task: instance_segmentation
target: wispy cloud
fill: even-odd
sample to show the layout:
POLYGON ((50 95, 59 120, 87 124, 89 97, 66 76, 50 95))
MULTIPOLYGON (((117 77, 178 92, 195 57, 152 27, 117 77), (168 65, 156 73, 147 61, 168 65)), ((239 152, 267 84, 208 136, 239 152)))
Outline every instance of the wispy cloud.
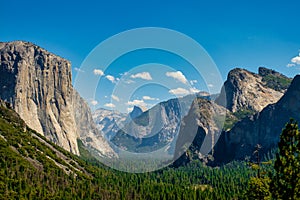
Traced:
POLYGON ((291 62, 295 64, 300 65, 300 52, 299 55, 291 59, 291 62))
POLYGON ((134 78, 138 78, 146 80, 152 80, 151 74, 148 72, 142 72, 140 73, 134 74, 129 77, 134 78))
POLYGON ((211 88, 215 87, 214 86, 213 84, 208 84, 207 86, 211 88))
POLYGON ((125 79, 124 83, 129 84, 135 83, 136 82, 130 79, 126 80, 125 79))
POLYGON ((295 67, 296 65, 300 65, 300 52, 299 55, 294 57, 289 61, 292 63, 289 63, 285 66, 290 67, 295 67))
POLYGON ((142 100, 141 100, 135 99, 137 100, 129 101, 128 100, 127 105, 132 106, 133 106, 147 107, 147 104, 142 100))
POLYGON ((128 107, 127 110, 128 114, 129 113, 133 111, 133 107, 128 107))
POLYGON ((182 72, 181 71, 177 71, 175 72, 166 72, 166 75, 167 77, 171 77, 185 84, 189 83, 188 82, 186 78, 182 72))
POLYGON ((293 67, 297 65, 293 63, 289 63, 285 66, 289 67, 293 67))
POLYGON ((93 71, 94 75, 101 76, 105 75, 104 74, 104 72, 100 69, 94 69, 93 71))
POLYGON ((104 77, 113 83, 115 83, 115 77, 111 75, 107 75, 104 77))
POLYGON ((143 96, 143 99, 146 100, 159 100, 159 98, 155 98, 148 96, 143 96))
POLYGON ((79 68, 75 67, 74 70, 78 72, 84 73, 85 71, 79 68))
POLYGON ((117 107, 112 103, 107 103, 103 105, 106 107, 113 108, 117 107))
POLYGON ((190 88, 190 93, 199 93, 201 91, 194 87, 192 88, 190 88))
POLYGON ((95 100, 91 100, 90 103, 90 104, 94 106, 98 104, 99 103, 95 100))
POLYGON ((197 83, 199 81, 195 80, 190 80, 190 84, 193 85, 197 83))
POLYGON ((175 88, 177 89, 173 89, 169 90, 169 93, 175 95, 184 96, 182 95, 187 95, 191 92, 189 90, 182 88, 175 88))
POLYGON ((114 100, 119 102, 120 101, 119 97, 115 95, 111 95, 111 98, 114 100))

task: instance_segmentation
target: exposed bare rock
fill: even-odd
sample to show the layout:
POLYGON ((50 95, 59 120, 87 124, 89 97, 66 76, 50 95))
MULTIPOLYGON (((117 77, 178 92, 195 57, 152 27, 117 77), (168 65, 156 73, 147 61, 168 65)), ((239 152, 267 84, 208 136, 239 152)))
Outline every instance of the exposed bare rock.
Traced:
POLYGON ((260 74, 252 73, 244 69, 237 68, 230 71, 222 89, 220 96, 217 98, 216 102, 221 105, 229 109, 230 111, 235 112, 241 110, 251 110, 257 112, 261 111, 265 107, 270 104, 276 103, 282 96, 286 88, 285 87, 279 88, 273 88, 277 85, 274 81, 278 79, 283 80, 290 80, 286 77, 283 77, 280 73, 264 68, 259 69, 260 74), (228 102, 226 106, 224 102, 228 102), (226 99, 226 101, 223 100, 226 99))
POLYGON ((102 132, 103 133, 105 138, 108 140, 112 139, 119 130, 124 126, 124 122, 125 122, 127 118, 127 114, 121 113, 117 111, 107 110, 108 109, 99 108, 93 112, 93 119, 96 124, 98 130, 102 132))
POLYGON ((205 162, 208 157, 208 154, 214 154, 214 146, 221 134, 226 115, 231 115, 229 111, 225 108, 216 104, 212 101, 199 98, 195 99, 187 116, 184 117, 181 125, 176 145, 174 159, 180 158, 174 163, 174 166, 179 166, 187 163, 194 159, 199 159, 205 162))
POLYGON ((291 117, 300 122, 300 77, 298 74, 293 80, 290 86, 282 98, 276 103, 268 106, 254 116, 248 117, 239 122, 228 132, 223 133, 216 147, 216 154, 215 152, 216 163, 225 163, 236 159, 243 160, 247 156, 252 157, 256 145, 259 144, 262 146, 262 152, 267 152, 271 149, 277 146, 282 129, 291 117))
MULTIPOLYGON (((49 139, 61 146, 65 149, 75 154, 79 154, 77 139, 86 137, 86 135, 93 134, 99 135, 93 122, 88 106, 75 90, 72 85, 71 74, 71 66, 70 62, 43 49, 31 43, 19 41, 0 44, 0 98, 11 103, 13 108, 21 117, 29 127, 44 135, 49 139)), ((98 145, 103 145, 103 149, 110 151, 109 145, 102 141, 98 145)))

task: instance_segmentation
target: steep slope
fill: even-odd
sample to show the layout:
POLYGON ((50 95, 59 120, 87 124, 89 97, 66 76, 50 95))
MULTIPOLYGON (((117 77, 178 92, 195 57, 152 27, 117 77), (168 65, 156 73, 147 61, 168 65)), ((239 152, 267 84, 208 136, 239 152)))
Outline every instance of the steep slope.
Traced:
POLYGON ((243 159, 247 156, 251 157, 256 145, 258 144, 262 145, 262 152, 266 152, 277 145, 282 128, 287 123, 290 118, 293 118, 300 122, 300 77, 298 74, 293 80, 290 86, 282 98, 276 103, 268 106, 259 113, 253 116, 246 118, 239 122, 228 132, 224 132, 221 137, 216 146, 215 157, 215 162, 218 163, 228 162, 235 159, 243 159))
POLYGON ((228 118, 233 117, 227 109, 223 107, 218 105, 212 101, 199 98, 195 99, 187 116, 184 117, 182 122, 176 144, 176 147, 174 157, 175 163, 172 165, 177 166, 183 165, 193 160, 199 159, 207 163, 208 155, 209 153, 214 154, 214 146, 221 134, 223 126, 227 117, 228 118))
POLYGON ((112 140, 113 143, 123 149, 129 150, 135 152, 146 152, 152 150, 158 149, 165 145, 173 140, 179 129, 181 118, 181 107, 180 103, 178 99, 172 99, 165 102, 162 102, 153 107, 127 123, 122 129, 118 131, 114 138, 112 140))
POLYGON ((75 154, 79 154, 77 139, 82 138, 85 144, 91 143, 91 141, 85 139, 91 135, 97 135, 98 139, 98 148, 104 154, 112 152, 108 144, 104 142, 93 123, 89 108, 85 102, 73 88, 71 77, 71 67, 70 62, 47 51, 31 43, 26 42, 16 41, 17 42, 0 43, 0 98, 11 103, 13 108, 21 117, 29 127, 44 135, 49 139, 65 149, 75 154))
POLYGON ((217 197, 221 199, 236 199, 242 194, 247 185, 250 170, 242 164, 225 166, 218 169, 203 167, 199 164, 177 169, 168 168, 160 170, 156 172, 135 174, 122 172, 108 168, 102 165, 79 143, 81 157, 76 156, 62 149, 27 127, 22 119, 12 110, 5 108, 6 104, 0 101, 0 198, 5 200, 10 199, 68 199, 85 200, 100 199, 104 200, 119 199, 129 200, 136 199, 176 199, 177 196, 183 199, 214 199, 217 197))
MULTIPOLYGON (((243 69, 235 69, 230 72, 219 96, 215 101, 219 106, 210 101, 204 102, 198 100, 199 109, 195 109, 192 105, 192 109, 184 119, 180 131, 176 146, 175 158, 183 152, 187 150, 174 164, 174 166, 179 166, 198 159, 207 162, 207 157, 203 156, 203 150, 200 149, 207 143, 203 141, 210 129, 216 127, 216 120, 207 117, 215 114, 213 111, 218 107, 225 109, 226 116, 223 120, 223 125, 220 129, 215 129, 220 137, 216 145, 210 153, 215 159, 214 164, 225 161, 229 162, 238 157, 244 157, 249 154, 257 143, 258 137, 254 132, 253 124, 249 123, 250 119, 254 119, 258 114, 253 117, 253 114, 257 113, 266 106, 274 102, 277 102, 291 83, 291 79, 275 71, 265 68, 259 67, 259 74, 252 73, 243 69), (223 147, 232 142, 235 143, 241 142, 243 147, 247 150, 247 145, 251 146, 247 153, 241 148, 236 149, 234 145, 229 144, 228 148, 223 147), (188 150, 185 144, 185 140, 191 143, 188 150), (250 144, 243 144, 243 140, 247 140, 250 144), (189 137, 195 137, 193 141, 189 141, 189 137), (229 139, 225 140, 225 134, 229 139), (227 110, 222 106, 227 106, 227 110), (229 130, 233 134, 228 134, 229 130), (248 135, 243 135, 246 131, 248 135), (227 103, 224 100, 226 97, 227 103), (207 116, 203 113, 209 114, 207 116), (177 149, 183 147, 183 149, 177 149)), ((266 138, 266 149, 270 149, 273 145, 268 144, 275 144, 278 138, 266 138)), ((282 127, 282 123, 279 123, 277 128, 282 127)), ((262 126, 255 131, 259 131, 264 127, 262 126)))
POLYGON ((93 119, 96 125, 97 129, 101 131, 107 140, 109 140, 113 138, 118 131, 122 128, 124 124, 122 124, 126 121, 127 115, 123 113, 121 113, 117 111, 108 110, 100 108, 93 112, 93 119))
POLYGON ((187 115, 193 103, 193 101, 196 97, 208 100, 215 97, 215 95, 211 95, 205 92, 201 92, 196 94, 183 97, 175 99, 171 99, 167 101, 159 103, 150 109, 134 119, 130 122, 125 124, 123 128, 116 135, 112 140, 115 145, 120 147, 120 148, 136 152, 144 152, 156 150, 162 147, 166 147, 168 149, 167 153, 172 155, 174 154, 176 141, 183 117, 187 115))
POLYGON ((225 82, 220 95, 216 100, 217 103, 225 107, 231 111, 236 112, 242 110, 250 110, 254 112, 259 112, 265 107, 270 104, 275 103, 281 98, 289 84, 291 80, 287 77, 273 70, 266 69, 261 67, 259 70, 259 74, 252 73, 244 69, 237 68, 230 71, 225 82), (225 101, 227 105, 223 105, 225 101), (226 101, 223 100, 226 99, 226 101))
POLYGON ((133 119, 134 119, 140 116, 143 112, 143 111, 140 107, 136 106, 134 106, 133 109, 129 114, 130 118, 133 119))
MULTIPOLYGON (((70 188, 75 191, 78 191, 82 185, 87 184, 91 176, 85 169, 82 161, 63 150, 54 144, 46 140, 44 137, 27 127, 25 123, 16 112, 10 109, 10 105, 0 100, 0 164, 1 168, 0 173, 0 199, 16 199, 22 197, 28 199, 42 197, 50 198, 58 194, 57 189, 61 187, 70 188), (72 183, 72 179, 77 178, 76 185, 72 183), (49 184, 49 180, 51 180, 51 184, 49 184), (86 181, 81 180, 86 179, 86 181)), ((72 198, 71 193, 66 192, 64 197, 72 198)))

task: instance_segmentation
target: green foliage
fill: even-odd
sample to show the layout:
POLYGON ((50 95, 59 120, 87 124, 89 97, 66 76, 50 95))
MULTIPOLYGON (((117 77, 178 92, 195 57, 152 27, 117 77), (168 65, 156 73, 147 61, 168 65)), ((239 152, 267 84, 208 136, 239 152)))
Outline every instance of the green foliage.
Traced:
POLYGON ((289 78, 284 76, 280 76, 271 74, 269 74, 265 76, 261 79, 267 84, 265 85, 275 90, 279 91, 287 89, 291 83, 292 80, 289 78))
POLYGON ((241 109, 243 110, 239 110, 233 113, 228 113, 226 116, 224 123, 223 130, 227 131, 231 129, 236 123, 237 122, 242 119, 244 118, 252 115, 255 114, 255 111, 248 109, 241 109))
POLYGON ((271 186, 272 196, 277 199, 283 199, 287 200, 300 199, 300 134, 297 122, 296 123, 292 118, 289 123, 287 123, 280 136, 280 141, 278 145, 279 149, 279 153, 276 154, 276 159, 274 168, 276 173, 272 179, 271 186))
POLYGON ((226 117, 224 123, 223 130, 227 131, 231 129, 238 120, 238 118, 237 118, 233 115, 226 115, 226 117))
POLYGON ((95 159, 84 147, 81 141, 78 140, 79 147, 82 157, 77 157, 48 141, 46 146, 38 137, 46 141, 46 138, 28 128, 25 132, 22 123, 16 123, 21 119, 12 111, 7 110, 6 114, 0 114, 0 121, 0 199, 189 199, 228 199, 239 198, 246 188, 249 177, 253 172, 243 163, 235 162, 219 168, 213 168, 204 166, 199 162, 194 162, 179 168, 166 168, 155 172, 140 174, 133 174, 116 171, 104 166, 95 159), (67 167, 67 171, 61 168, 56 163, 67 167), (73 168, 81 169, 78 171, 73 168))
POLYGON ((250 116, 256 113, 255 112, 255 111, 248 109, 242 109, 240 110, 239 110, 234 113, 233 113, 235 117, 239 120, 244 118, 248 116, 250 116))
POLYGON ((266 155, 266 162, 259 161, 248 167, 244 162, 233 162, 218 168, 207 167, 198 161, 194 161, 185 166, 177 168, 166 168, 155 172, 140 174, 131 174, 110 169, 102 164, 87 151, 80 140, 78 141, 81 157, 76 156, 64 150, 29 128, 25 124, 14 111, 0 106, 0 199, 238 199, 242 198, 249 199, 271 199, 270 193, 276 199, 299 199, 300 177, 300 137, 297 122, 291 121, 287 124, 281 135, 279 145, 279 151, 276 156, 274 176, 266 176, 271 174, 272 155, 266 155), (59 167, 64 165, 66 168, 59 167))
POLYGON ((254 200, 258 199, 267 200, 271 199, 271 194, 269 190, 269 185, 270 181, 271 181, 269 177, 266 176, 261 178, 255 177, 251 177, 248 184, 248 187, 245 194, 245 198, 250 200, 254 200))

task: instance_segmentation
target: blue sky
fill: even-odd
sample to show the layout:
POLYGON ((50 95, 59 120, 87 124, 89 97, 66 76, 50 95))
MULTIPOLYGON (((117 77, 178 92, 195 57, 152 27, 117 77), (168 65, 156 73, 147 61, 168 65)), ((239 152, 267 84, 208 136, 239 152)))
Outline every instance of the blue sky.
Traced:
MULTIPOLYGON (((0 0, 1 10, 0 14, 1 22, 0 41, 25 40, 39 45, 54 53, 72 61, 74 80, 78 72, 74 68, 79 68, 86 57, 99 43, 116 34, 130 29, 144 27, 162 27, 178 31, 192 38, 202 45, 214 61, 220 72, 223 79, 225 79, 229 70, 235 67, 242 67, 256 72, 259 66, 269 67, 292 77, 300 72, 300 60, 299 56, 300 42, 299 9, 300 1, 296 0, 276 1, 260 1, 256 0, 248 1, 220 1, 200 1, 160 1, 156 0, 148 1, 82 1, 78 2, 68 1, 8 1, 0 0)), ((98 107, 111 103, 111 90, 124 72, 116 69, 103 74, 104 78, 108 75, 115 77, 115 82, 103 79, 106 90, 97 89, 97 93, 94 97, 98 107)), ((130 102, 137 100, 142 101, 145 95, 158 100, 147 101, 149 105, 173 96, 166 89, 154 87, 146 86, 150 94, 143 93, 141 89, 132 96, 130 102)), ((129 66, 135 62, 125 59, 123 64, 129 66)), ((163 54, 160 61, 166 64, 171 64, 163 61, 169 55, 163 54)), ((189 74, 184 74, 189 81, 194 80, 189 74)), ((204 89, 199 82, 195 87, 200 90, 204 89)), ((181 72, 179 64, 176 69, 181 72)), ((150 62, 147 58, 142 58, 150 62)))

